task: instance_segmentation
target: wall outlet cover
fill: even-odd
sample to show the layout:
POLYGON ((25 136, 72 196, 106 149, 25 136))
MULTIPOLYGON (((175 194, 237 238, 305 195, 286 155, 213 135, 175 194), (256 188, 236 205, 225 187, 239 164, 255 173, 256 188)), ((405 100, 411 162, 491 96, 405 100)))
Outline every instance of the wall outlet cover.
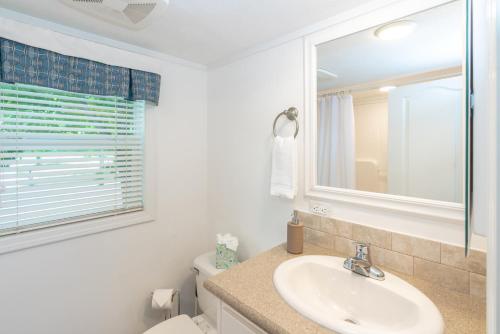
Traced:
POLYGON ((325 203, 313 201, 310 201, 309 205, 309 209, 311 213, 316 215, 323 216, 327 216, 330 214, 331 210, 331 206, 325 203))

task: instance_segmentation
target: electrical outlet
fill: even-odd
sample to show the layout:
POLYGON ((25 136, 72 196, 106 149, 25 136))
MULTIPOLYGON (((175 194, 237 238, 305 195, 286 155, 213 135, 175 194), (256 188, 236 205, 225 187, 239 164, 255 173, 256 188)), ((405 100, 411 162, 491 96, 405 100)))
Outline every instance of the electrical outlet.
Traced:
POLYGON ((330 212, 330 206, 324 203, 312 201, 310 203, 310 212, 316 215, 323 216, 328 216, 328 215, 330 212))

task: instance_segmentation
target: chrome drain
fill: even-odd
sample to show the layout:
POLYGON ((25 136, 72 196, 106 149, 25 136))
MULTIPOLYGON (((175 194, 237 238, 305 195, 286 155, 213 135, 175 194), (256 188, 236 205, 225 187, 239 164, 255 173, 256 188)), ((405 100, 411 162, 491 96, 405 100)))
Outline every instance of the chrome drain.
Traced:
POLYGON ((360 323, 355 320, 347 318, 348 319, 344 319, 344 321, 355 325, 360 325, 358 324, 360 323))

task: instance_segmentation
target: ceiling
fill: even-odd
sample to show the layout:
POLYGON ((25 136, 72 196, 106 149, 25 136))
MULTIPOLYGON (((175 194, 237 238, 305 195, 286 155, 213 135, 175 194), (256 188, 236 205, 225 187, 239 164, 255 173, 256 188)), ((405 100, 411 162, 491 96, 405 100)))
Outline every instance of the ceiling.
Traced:
POLYGON ((402 39, 389 41, 377 39, 374 34, 376 27, 322 44, 318 48, 318 67, 333 73, 339 77, 318 80, 318 89, 321 90, 333 88, 337 89, 369 82, 460 66, 462 62, 463 46, 463 1, 457 1, 416 14, 406 18, 417 23, 416 30, 410 35, 402 39))
POLYGON ((110 24, 66 6, 57 0, 0 0, 1 7, 103 36, 202 64, 210 64, 238 54, 247 49, 328 18, 340 12, 368 2, 369 0, 236 0, 171 0, 167 12, 161 17, 143 30, 136 31, 110 24))

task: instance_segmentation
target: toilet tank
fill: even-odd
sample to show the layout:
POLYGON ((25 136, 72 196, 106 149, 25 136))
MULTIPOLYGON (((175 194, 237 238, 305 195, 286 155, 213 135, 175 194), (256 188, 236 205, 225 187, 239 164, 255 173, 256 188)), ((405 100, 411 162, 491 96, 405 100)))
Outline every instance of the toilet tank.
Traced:
POLYGON ((201 312, 198 313, 204 313, 210 322, 215 326, 217 322, 217 298, 207 291, 203 286, 205 280, 215 275, 224 271, 224 269, 217 269, 215 265, 215 252, 211 252, 198 256, 194 261, 193 267, 198 271, 196 278, 196 283, 199 307, 200 307, 201 312))

